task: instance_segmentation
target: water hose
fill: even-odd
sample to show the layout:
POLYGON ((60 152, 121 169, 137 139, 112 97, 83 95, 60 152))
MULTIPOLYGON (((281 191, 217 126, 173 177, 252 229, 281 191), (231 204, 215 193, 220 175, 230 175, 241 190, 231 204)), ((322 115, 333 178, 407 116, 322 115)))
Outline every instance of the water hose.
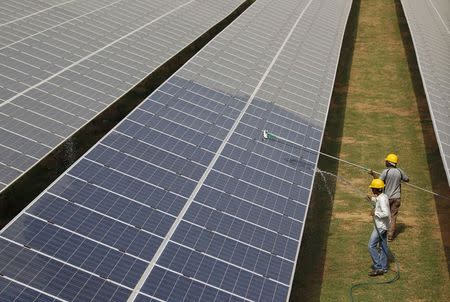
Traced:
MULTIPOLYGON (((276 135, 272 133, 267 130, 263 130, 262 137, 264 139, 272 140, 278 142, 282 142, 289 145, 293 146, 297 148, 320 154, 327 157, 332 159, 349 165, 363 170, 367 172, 372 171, 380 175, 380 172, 375 171, 369 168, 340 158, 320 151, 304 146, 300 144, 281 137, 276 135)), ((450 197, 442 195, 432 191, 410 183, 404 183, 405 185, 425 192, 431 194, 435 196, 443 199, 450 200, 450 197)))
MULTIPOLYGON (((388 245, 387 246, 387 251, 385 250, 383 245, 381 243, 381 249, 388 259, 388 262, 390 257, 395 263, 396 268, 396 272, 394 276, 391 278, 387 280, 381 281, 372 281, 360 282, 352 285, 349 289, 349 297, 350 301, 354 302, 353 291, 355 288, 367 285, 374 285, 389 284, 394 282, 400 278, 400 272, 399 265, 394 253, 393 254, 388 245)), ((381 241, 385 240, 382 237, 380 232, 376 225, 374 216, 372 220, 374 225, 374 226, 381 241)))
MULTIPOLYGON (((396 272, 394 276, 388 280, 380 281, 370 281, 360 282, 352 285, 349 289, 349 297, 350 301, 354 302, 353 290, 359 287, 367 285, 389 284, 394 282, 400 278, 400 272, 399 265, 394 253, 390 249, 388 245, 387 246, 388 249, 387 252, 381 244, 381 249, 388 259, 391 258, 395 264, 396 268, 396 272)), ((342 179, 331 173, 326 171, 321 170, 316 167, 316 172, 320 172, 319 173, 322 177, 322 178, 325 183, 327 182, 323 174, 328 174, 334 176, 339 180, 343 181, 351 186, 351 183, 342 179)), ((374 216, 373 215, 372 221, 376 231, 381 241, 383 240, 379 229, 377 228, 374 216)), ((327 185, 326 184, 327 192, 331 200, 333 199, 332 194, 327 185)), ((365 194, 363 191, 356 190, 358 194, 364 196, 365 194)))
MULTIPOLYGON (((337 161, 342 162, 351 166, 356 167, 363 170, 368 172, 372 171, 380 175, 380 173, 369 168, 363 166, 340 158, 305 146, 281 137, 269 132, 268 130, 263 130, 262 136, 263 140, 265 139, 283 143, 300 149, 309 151, 315 153, 317 153, 337 161)), ((394 282, 400 278, 400 272, 399 265, 394 253, 390 249, 388 245, 386 251, 382 244, 381 245, 382 251, 388 259, 392 259, 395 264, 396 268, 395 275, 391 278, 387 280, 381 281, 370 281, 360 282, 352 285, 349 289, 349 297, 350 301, 354 302, 353 292, 356 288, 367 285, 374 285, 389 284, 394 282)), ((432 191, 409 183, 404 184, 416 189, 426 192, 435 196, 443 199, 450 200, 450 197, 444 196, 432 191)), ((324 181, 327 182, 323 174, 324 173, 333 175, 339 179, 339 177, 331 173, 326 171, 322 171, 317 168, 316 167, 315 171, 320 173, 324 181)), ((380 231, 377 227, 375 222, 375 218, 373 216, 373 223, 379 237, 382 242, 383 240, 380 231)), ((332 195, 330 191, 327 186, 328 195, 329 194, 332 200, 332 195)))

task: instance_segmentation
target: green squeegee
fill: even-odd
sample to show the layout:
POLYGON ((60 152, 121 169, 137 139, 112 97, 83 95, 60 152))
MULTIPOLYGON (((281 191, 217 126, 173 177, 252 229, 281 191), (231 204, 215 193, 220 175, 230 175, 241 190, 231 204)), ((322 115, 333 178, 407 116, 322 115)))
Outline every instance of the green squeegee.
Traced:
POLYGON ((273 140, 277 139, 277 135, 276 137, 275 135, 271 133, 266 130, 263 130, 263 138, 266 139, 273 140))

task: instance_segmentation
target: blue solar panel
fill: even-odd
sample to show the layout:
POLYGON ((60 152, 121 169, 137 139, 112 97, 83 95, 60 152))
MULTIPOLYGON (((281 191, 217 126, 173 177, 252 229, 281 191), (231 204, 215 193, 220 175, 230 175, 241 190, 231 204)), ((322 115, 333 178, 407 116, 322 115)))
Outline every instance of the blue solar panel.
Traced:
POLYGON ((29 301, 46 302, 54 302, 59 300, 37 291, 32 289, 28 287, 23 286, 15 282, 10 281, 2 276, 0 276, 0 288, 2 289, 0 292, 0 302, 7 302, 16 301, 25 302, 29 301))
POLYGON ((72 301, 89 301, 98 299, 102 299, 112 301, 124 301, 130 294, 129 290, 115 284, 93 273, 83 269, 72 266, 59 259, 57 260, 46 255, 6 239, 0 238, 0 251, 2 267, 1 274, 14 280, 14 283, 19 282, 28 286, 26 287, 36 288, 63 300, 72 301))
POLYGON ((97 299, 100 292, 108 291, 107 301, 284 301, 288 299, 306 215, 344 29, 351 2, 346 0, 296 1, 290 0, 280 1, 262 0, 256 2, 242 15, 137 108, 44 192, 0 234, 0 238, 11 255, 29 253, 28 259, 19 266, 33 273, 24 275, 14 270, 5 257, 0 260, 0 270, 7 277, 19 281, 26 286, 62 299, 74 300, 72 283, 77 284, 85 302, 97 299), (269 129, 308 148, 302 151, 284 143, 261 141, 262 129, 269 129), (56 272, 68 271, 58 282, 35 282, 36 278, 47 272, 56 272), (43 271, 31 270, 37 266, 43 271))

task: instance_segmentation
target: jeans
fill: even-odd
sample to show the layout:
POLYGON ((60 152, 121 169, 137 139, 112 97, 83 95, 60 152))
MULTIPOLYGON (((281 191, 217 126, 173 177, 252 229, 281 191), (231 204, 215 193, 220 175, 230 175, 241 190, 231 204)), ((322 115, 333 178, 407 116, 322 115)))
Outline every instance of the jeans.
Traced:
POLYGON ((376 270, 388 270, 388 259, 387 254, 388 250, 387 241, 387 230, 380 230, 381 240, 376 229, 374 228, 370 237, 368 245, 369 252, 373 262, 373 268, 376 270))

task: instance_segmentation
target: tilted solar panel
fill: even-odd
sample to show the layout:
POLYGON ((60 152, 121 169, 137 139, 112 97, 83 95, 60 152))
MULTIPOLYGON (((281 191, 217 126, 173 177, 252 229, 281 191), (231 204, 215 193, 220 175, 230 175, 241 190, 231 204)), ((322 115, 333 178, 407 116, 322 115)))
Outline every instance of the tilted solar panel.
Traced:
POLYGON ((447 179, 450 186, 450 1, 440 0, 409 0, 407 1, 401 1, 411 34, 424 87, 436 136, 445 170, 447 175, 447 179))
POLYGON ((55 8, 66 5, 68 3, 76 1, 74 0, 43 0, 39 1, 29 0, 18 1, 14 0, 2 0, 2 9, 0 12, 0 26, 2 26, 30 16, 40 14, 55 8))
POLYGON ((34 296, 47 293, 46 298, 76 301, 103 300, 132 301, 286 301, 289 295, 334 80, 343 35, 351 4, 349 0, 260 0, 255 3, 158 89, 42 194, 0 233, 0 255, 8 255, 0 259, 0 294, 25 289, 30 290, 34 296), (287 145, 260 140, 265 128, 309 148, 302 151, 287 145))
POLYGON ((13 19, 4 17, 4 22, 0 24, 0 155, 0 192, 68 138, 127 92, 147 76, 235 10, 244 0, 219 1, 193 0, 115 0, 75 0, 71 1, 26 3, 22 1, 8 1, 5 5, 13 19), (31 6, 27 15, 24 4, 31 6))

